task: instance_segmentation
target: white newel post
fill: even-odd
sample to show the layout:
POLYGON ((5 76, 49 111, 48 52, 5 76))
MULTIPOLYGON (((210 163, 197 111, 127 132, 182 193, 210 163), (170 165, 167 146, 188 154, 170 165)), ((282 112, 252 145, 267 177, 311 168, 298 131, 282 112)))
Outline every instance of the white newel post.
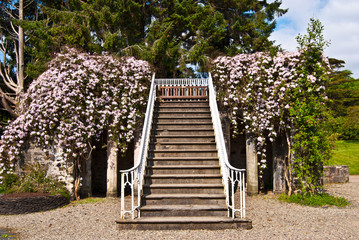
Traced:
POLYGON ((246 134, 246 158, 247 186, 247 194, 249 195, 253 195, 258 194, 258 164, 256 148, 254 139, 250 135, 246 134))

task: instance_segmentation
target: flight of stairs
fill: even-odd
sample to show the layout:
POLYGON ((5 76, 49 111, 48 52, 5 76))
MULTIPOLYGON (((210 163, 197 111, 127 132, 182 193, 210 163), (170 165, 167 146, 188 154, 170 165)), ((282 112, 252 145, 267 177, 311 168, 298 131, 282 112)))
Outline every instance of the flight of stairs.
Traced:
POLYGON ((118 221, 120 229, 220 229, 244 227, 249 229, 252 223, 248 220, 229 218, 226 205, 223 185, 210 110, 208 101, 200 100, 196 101, 171 101, 157 102, 155 108, 149 152, 147 163, 141 210, 141 219, 118 221))

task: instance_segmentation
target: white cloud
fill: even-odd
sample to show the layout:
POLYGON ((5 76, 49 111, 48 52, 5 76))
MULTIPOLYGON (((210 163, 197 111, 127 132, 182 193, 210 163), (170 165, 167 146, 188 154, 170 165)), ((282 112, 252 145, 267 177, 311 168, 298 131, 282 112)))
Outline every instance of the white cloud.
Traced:
POLYGON ((340 0, 283 0, 282 8, 289 8, 288 13, 278 19, 278 26, 276 31, 272 34, 271 39, 276 41, 277 44, 281 44, 284 49, 295 52, 297 45, 295 38, 299 33, 303 34, 306 33, 306 29, 310 18, 316 18, 320 20, 324 26, 324 35, 326 39, 331 41, 330 47, 326 49, 325 53, 330 57, 341 59, 346 61, 346 68, 352 71, 354 77, 359 78, 359 1, 357 0, 348 0, 344 1, 340 0))

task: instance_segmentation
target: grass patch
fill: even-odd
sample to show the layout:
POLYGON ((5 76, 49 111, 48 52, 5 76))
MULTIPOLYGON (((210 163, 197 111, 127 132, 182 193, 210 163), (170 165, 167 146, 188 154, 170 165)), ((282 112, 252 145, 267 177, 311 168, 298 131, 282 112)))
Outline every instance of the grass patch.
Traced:
POLYGON ((91 197, 87 198, 81 199, 77 201, 73 201, 72 200, 71 205, 86 204, 90 204, 94 203, 103 202, 105 201, 105 198, 100 198, 91 197))
POLYGON ((280 195, 279 200, 286 202, 293 203, 310 206, 331 206, 344 207, 350 204, 345 198, 341 197, 335 197, 325 193, 321 194, 311 195, 300 195, 302 194, 293 195, 289 196, 284 194, 280 195))
POLYGON ((349 174, 352 175, 359 175, 359 140, 342 140, 336 142, 336 147, 334 151, 333 150, 333 155, 331 159, 329 160, 328 165, 348 165, 349 167, 349 174))

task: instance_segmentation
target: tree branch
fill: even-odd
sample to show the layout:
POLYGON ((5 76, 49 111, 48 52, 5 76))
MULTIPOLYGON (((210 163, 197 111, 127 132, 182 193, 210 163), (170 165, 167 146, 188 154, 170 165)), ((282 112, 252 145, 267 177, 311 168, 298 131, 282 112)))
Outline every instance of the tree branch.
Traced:
POLYGON ((16 31, 12 22, 11 20, 10 23, 10 24, 13 30, 13 32, 16 34, 17 38, 19 34, 18 31, 16 31))
POLYGON ((15 104, 13 99, 9 97, 0 89, 0 92, 1 102, 6 111, 8 111, 11 117, 14 118, 18 117, 18 116, 15 112, 11 106, 9 106, 8 102, 13 103, 11 104, 15 104))

